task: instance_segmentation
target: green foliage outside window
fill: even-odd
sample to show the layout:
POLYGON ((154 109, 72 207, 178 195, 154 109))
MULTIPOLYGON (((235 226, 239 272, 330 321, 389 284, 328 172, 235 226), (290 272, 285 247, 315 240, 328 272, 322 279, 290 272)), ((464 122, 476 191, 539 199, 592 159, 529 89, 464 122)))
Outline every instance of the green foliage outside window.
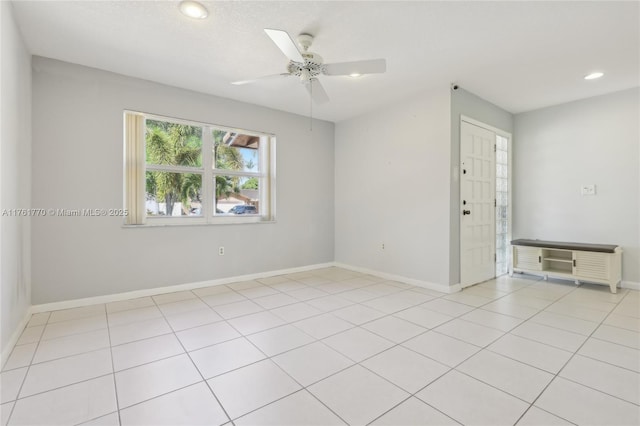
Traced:
MULTIPOLYGON (((146 164, 151 165, 184 166, 198 168, 202 168, 202 127, 185 125, 153 120, 146 120, 146 164)), ((165 202, 167 215, 171 215, 175 202, 182 202, 182 215, 188 215, 193 201, 201 202, 202 196, 202 173, 182 173, 158 171, 146 171, 146 191, 149 198, 159 202, 165 202)), ((254 164, 250 159, 246 164, 243 156, 239 149, 228 145, 222 141, 227 131, 213 130, 212 134, 214 143, 213 152, 216 169, 240 171, 253 168, 254 164)), ((218 199, 228 197, 232 194, 240 191, 242 178, 238 176, 227 176, 215 175, 216 206, 218 199)), ((256 184, 250 189, 257 189, 257 178, 250 178, 241 186, 256 184)))

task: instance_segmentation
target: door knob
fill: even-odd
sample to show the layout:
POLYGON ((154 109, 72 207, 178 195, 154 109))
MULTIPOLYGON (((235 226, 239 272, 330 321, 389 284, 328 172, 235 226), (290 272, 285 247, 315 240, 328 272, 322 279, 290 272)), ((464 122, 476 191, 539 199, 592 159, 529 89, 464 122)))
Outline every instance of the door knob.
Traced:
POLYGON ((469 215, 471 214, 470 210, 463 210, 462 213, 464 215, 469 215))

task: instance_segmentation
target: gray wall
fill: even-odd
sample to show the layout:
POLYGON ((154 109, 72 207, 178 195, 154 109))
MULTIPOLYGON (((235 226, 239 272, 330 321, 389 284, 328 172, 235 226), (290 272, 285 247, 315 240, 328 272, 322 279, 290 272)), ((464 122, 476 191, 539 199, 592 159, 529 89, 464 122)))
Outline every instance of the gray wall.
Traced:
POLYGON ((336 261, 341 263, 445 286, 449 284, 449 228, 450 124, 449 88, 444 88, 424 93, 381 110, 336 124, 335 192, 336 202, 336 261))
POLYGON ((451 90, 451 162, 452 178, 450 204, 451 223, 450 230, 450 284, 460 283, 460 181, 459 176, 460 154, 460 119, 462 115, 479 121, 509 133, 513 133, 513 115, 506 111, 463 89, 451 90))
MULTIPOLYGON (((14 21, 11 3, 3 1, 0 5, 1 50, 0 91, 1 109, 0 124, 0 209, 30 208, 31 131, 31 60, 14 21)), ((1 215, 0 221, 0 350, 3 356, 7 355, 9 341, 20 323, 24 319, 30 304, 30 218, 1 215)))
POLYGON ((623 280, 640 283, 640 212, 639 208, 640 186, 640 127, 639 88, 515 115, 514 183, 514 237, 616 244, 623 247, 623 280), (596 184, 596 196, 582 196, 579 188, 584 184, 596 184))
POLYGON ((33 303, 37 304, 166 286, 329 262, 334 260, 334 124, 315 120, 310 132, 308 118, 48 59, 34 57, 33 94, 33 205, 45 208, 120 208, 123 204, 123 110, 128 109, 229 126, 275 133, 277 141, 277 224, 260 224, 123 228, 121 217, 46 217, 33 221, 33 303), (217 246, 225 246, 225 256, 217 256, 217 246))

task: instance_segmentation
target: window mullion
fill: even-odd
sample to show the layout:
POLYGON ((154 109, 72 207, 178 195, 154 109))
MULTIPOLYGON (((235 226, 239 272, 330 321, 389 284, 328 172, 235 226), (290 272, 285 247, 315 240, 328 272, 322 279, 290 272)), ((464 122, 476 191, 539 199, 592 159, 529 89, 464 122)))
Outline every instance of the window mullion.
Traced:
POLYGON ((188 173, 201 174, 203 171, 203 169, 199 167, 180 166, 170 165, 164 165, 146 164, 146 171, 170 172, 171 173, 188 173))
POLYGON ((267 175, 261 172, 239 171, 232 170, 228 169, 213 169, 213 173, 217 175, 237 176, 244 177, 254 177, 259 178, 264 177, 267 175))

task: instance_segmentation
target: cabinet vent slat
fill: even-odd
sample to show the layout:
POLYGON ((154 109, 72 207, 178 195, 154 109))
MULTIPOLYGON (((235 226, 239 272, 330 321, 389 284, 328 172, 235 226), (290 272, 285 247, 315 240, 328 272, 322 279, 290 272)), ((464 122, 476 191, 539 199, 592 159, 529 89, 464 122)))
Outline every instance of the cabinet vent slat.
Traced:
POLYGON ((590 271, 578 271, 575 275, 579 277, 584 277, 588 279, 590 278, 593 279, 595 278, 600 279, 607 279, 607 274, 605 273, 590 271))
POLYGON ((535 248, 525 247, 520 247, 516 246, 514 256, 514 263, 516 268, 526 269, 531 270, 541 270, 541 265, 539 261, 539 249, 535 248))
POLYGON ((591 253, 580 252, 575 254, 576 262, 575 274, 578 276, 605 279, 609 276, 608 259, 607 257, 600 255, 595 255, 591 253))
POLYGON ((605 262, 601 260, 591 259, 586 259, 578 257, 578 258, 575 259, 578 260, 582 263, 597 264, 603 264, 607 262, 605 262))

